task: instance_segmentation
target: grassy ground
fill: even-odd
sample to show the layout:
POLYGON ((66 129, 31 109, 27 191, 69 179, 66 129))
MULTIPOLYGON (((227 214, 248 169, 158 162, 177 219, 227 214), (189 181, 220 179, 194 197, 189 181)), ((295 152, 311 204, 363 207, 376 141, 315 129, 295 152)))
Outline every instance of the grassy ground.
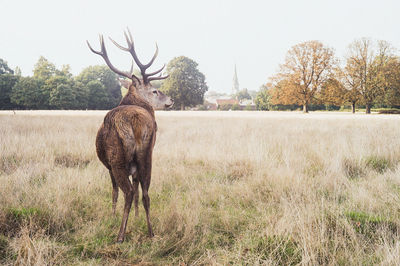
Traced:
POLYGON ((138 219, 131 215, 128 224, 126 241, 122 244, 115 243, 121 219, 123 198, 120 194, 117 216, 113 216, 111 209, 111 183, 108 173, 96 157, 94 145, 95 136, 105 112, 16 112, 2 112, 0 116, 0 264, 66 264, 70 265, 115 264, 262 264, 277 265, 318 264, 365 265, 376 264, 392 265, 400 263, 400 117, 395 115, 371 115, 336 113, 315 113, 304 115, 300 113, 248 112, 158 112, 157 119, 159 128, 157 142, 154 150, 152 183, 150 188, 151 216, 155 237, 149 240, 142 206, 138 219))

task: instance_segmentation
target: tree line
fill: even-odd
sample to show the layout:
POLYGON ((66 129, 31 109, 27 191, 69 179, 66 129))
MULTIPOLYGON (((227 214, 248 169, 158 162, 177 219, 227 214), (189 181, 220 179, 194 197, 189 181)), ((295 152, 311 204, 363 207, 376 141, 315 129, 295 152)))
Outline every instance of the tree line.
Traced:
POLYGON ((400 106, 400 57, 396 55, 394 47, 386 41, 373 41, 367 38, 363 38, 354 41, 347 47, 346 54, 342 60, 336 58, 333 49, 318 41, 308 41, 295 45, 287 52, 284 63, 280 65, 279 69, 260 90, 255 100, 258 109, 263 110, 296 109, 302 106, 303 112, 308 112, 310 107, 324 107, 328 109, 338 109, 342 106, 350 105, 354 114, 357 104, 365 107, 366 113, 370 113, 373 106, 394 108, 400 106))
MULTIPOLYGON (((258 110, 294 110, 302 108, 305 113, 312 109, 335 110, 348 105, 354 113, 357 106, 365 109, 369 114, 372 107, 400 108, 400 58, 391 44, 385 41, 373 41, 367 37, 353 41, 348 47, 345 55, 341 60, 336 57, 333 49, 318 41, 308 41, 293 46, 287 53, 284 61, 279 67, 279 71, 269 78, 254 97, 246 90, 240 91, 234 98, 241 99, 253 98, 258 110)), ((69 65, 64 65, 59 69, 42 56, 34 66, 33 76, 23 77, 19 68, 12 70, 4 60, 0 59, 0 109, 111 109, 118 105, 122 97, 119 77, 106 66, 90 66, 84 69, 76 77, 71 74, 69 65)), ((198 70, 198 64, 193 60, 183 55, 172 59, 165 68, 169 78, 162 82, 155 82, 153 85, 175 100, 174 108, 182 110, 204 103, 204 95, 208 88, 204 74, 198 70)))
POLYGON ((41 56, 35 65, 33 71, 33 76, 24 77, 20 75, 20 71, 14 71, 8 67, 6 62, 2 59, 0 69, 0 109, 109 109, 118 104, 121 98, 121 92, 119 83, 117 79, 117 75, 110 70, 105 66, 90 66, 82 70, 80 74, 74 77, 71 73, 69 65, 63 65, 59 70, 50 62, 46 58, 41 56))
MULTIPOLYGON (((42 55, 35 65, 33 71, 33 76, 23 77, 19 68, 12 70, 3 59, 0 59, 0 109, 6 110, 15 109, 59 109, 102 110, 111 109, 117 106, 122 98, 121 87, 119 80, 119 76, 109 69, 106 65, 90 66, 84 69, 76 77, 71 74, 69 65, 63 65, 59 70, 42 55)), ((154 86, 160 89, 175 100, 175 109, 184 109, 188 106, 192 106, 203 103, 204 94, 208 88, 203 74, 197 69, 198 64, 193 60, 183 56, 172 59, 167 66, 167 72, 170 76, 166 82, 154 82, 154 86)))

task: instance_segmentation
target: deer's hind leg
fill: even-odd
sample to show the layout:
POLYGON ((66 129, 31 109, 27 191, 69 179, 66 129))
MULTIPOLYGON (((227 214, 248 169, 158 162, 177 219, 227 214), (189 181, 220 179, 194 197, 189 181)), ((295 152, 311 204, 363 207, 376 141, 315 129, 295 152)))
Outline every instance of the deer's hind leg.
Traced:
POLYGON ((126 227, 133 199, 134 193, 134 189, 129 179, 129 172, 123 167, 121 168, 117 167, 113 167, 111 170, 117 184, 119 188, 123 191, 125 200, 124 211, 120 229, 117 240, 119 243, 123 242, 125 237, 126 227))
POLYGON ((132 183, 134 190, 134 203, 135 213, 135 217, 138 217, 139 210, 138 209, 139 189, 138 191, 139 182, 136 163, 135 165, 132 163, 130 167, 130 173, 132 176, 132 183))
POLYGON ((151 177, 152 162, 151 161, 151 150, 146 160, 143 160, 138 166, 138 176, 139 180, 142 190, 142 200, 144 208, 146 213, 146 217, 149 237, 153 237, 154 235, 152 228, 152 226, 150 220, 150 198, 148 194, 148 190, 150 185, 151 177))
POLYGON ((110 169, 109 171, 112 183, 112 209, 114 216, 116 213, 116 206, 118 198, 119 189, 112 172, 110 169))
POLYGON ((138 217, 139 213, 138 203, 139 197, 139 190, 138 188, 139 184, 139 180, 137 176, 137 172, 136 171, 134 175, 132 175, 132 182, 134 190, 134 201, 135 217, 138 217))

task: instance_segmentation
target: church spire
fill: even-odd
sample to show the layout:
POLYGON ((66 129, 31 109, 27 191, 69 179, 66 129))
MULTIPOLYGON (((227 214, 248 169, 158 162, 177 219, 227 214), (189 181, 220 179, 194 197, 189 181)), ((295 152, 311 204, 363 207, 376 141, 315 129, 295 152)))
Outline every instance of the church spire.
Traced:
POLYGON ((239 84, 237 74, 236 65, 235 63, 234 69, 233 84, 232 90, 232 94, 235 94, 239 92, 239 84))

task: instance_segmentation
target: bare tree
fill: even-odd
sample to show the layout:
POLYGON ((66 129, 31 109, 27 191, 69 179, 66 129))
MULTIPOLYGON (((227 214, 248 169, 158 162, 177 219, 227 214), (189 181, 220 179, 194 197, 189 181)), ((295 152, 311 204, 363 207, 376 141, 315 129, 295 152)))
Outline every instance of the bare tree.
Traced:
POLYGON ((149 216, 150 200, 148 193, 151 179, 152 159, 153 148, 155 143, 157 126, 153 108, 163 108, 172 106, 173 102, 170 98, 158 90, 153 88, 149 81, 167 78, 160 76, 153 77, 162 71, 164 67, 152 73, 146 73, 147 69, 153 64, 158 52, 158 46, 155 54, 148 64, 142 64, 136 54, 132 37, 128 29, 129 35, 124 33, 128 45, 127 49, 113 41, 122 50, 130 52, 141 72, 141 78, 134 75, 133 65, 130 72, 123 72, 114 67, 109 60, 102 35, 100 38, 101 51, 96 51, 88 44, 91 51, 103 57, 105 61, 112 71, 131 80, 128 92, 121 102, 119 106, 108 112, 97 134, 96 141, 96 149, 98 157, 109 171, 113 185, 112 196, 112 206, 114 214, 118 197, 118 187, 123 191, 125 199, 124 213, 117 241, 123 242, 132 201, 135 200, 135 211, 137 216, 138 210, 137 206, 138 198, 138 184, 140 183, 142 190, 142 199, 145 210, 149 236, 154 236, 149 216), (132 182, 128 178, 132 174, 132 182))

